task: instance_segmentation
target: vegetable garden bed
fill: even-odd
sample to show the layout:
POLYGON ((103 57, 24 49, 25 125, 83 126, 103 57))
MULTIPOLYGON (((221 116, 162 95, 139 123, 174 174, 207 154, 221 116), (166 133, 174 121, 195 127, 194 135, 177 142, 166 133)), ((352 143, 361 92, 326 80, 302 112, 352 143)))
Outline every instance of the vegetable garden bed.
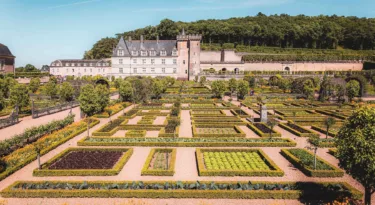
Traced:
POLYGON ((125 137, 145 137, 147 132, 146 130, 130 130, 125 133, 125 137))
POLYGON ((142 176, 173 176, 175 172, 174 170, 175 166, 176 156, 176 149, 164 148, 153 148, 155 149, 151 149, 150 153, 147 158, 141 173, 142 176), (167 159, 167 154, 168 156, 168 162, 167 159))
POLYGON ((281 137, 281 134, 274 130, 272 130, 264 123, 249 123, 248 122, 247 127, 252 130, 258 135, 261 137, 270 137, 270 131, 271 133, 271 137, 281 137))
POLYGON ((105 148, 107 149, 99 148, 69 148, 56 156, 42 165, 42 169, 35 169, 33 173, 34 176, 42 176, 40 177, 49 176, 102 176, 117 175, 129 159, 133 152, 133 149, 115 148, 105 148))
POLYGON ((198 165, 199 176, 283 176, 284 172, 260 149, 197 149, 196 154, 198 165))
POLYGON ((114 182, 108 181, 30 181, 19 181, 14 183, 1 192, 1 195, 6 198, 109 198, 194 198, 217 199, 282 199, 315 200, 317 199, 331 201, 341 198, 349 197, 357 200, 362 198, 363 194, 358 190, 346 183, 328 182, 323 183, 305 182, 268 182, 246 181, 233 182, 223 181, 219 182, 197 181, 134 181, 118 181, 114 182))
POLYGON ((193 137, 246 137, 246 135, 238 126, 234 125, 220 125, 218 126, 206 124, 196 124, 192 126, 193 132, 193 137))
POLYGON ((281 150, 281 154, 287 159, 295 166, 299 169, 306 175, 312 177, 340 177, 344 176, 344 172, 341 170, 328 163, 328 162, 317 156, 316 170, 315 168, 314 170, 314 155, 310 152, 306 150, 298 148, 299 149, 283 149, 281 150))
POLYGON ((300 126, 299 125, 288 122, 289 123, 280 123, 279 126, 284 129, 300 137, 307 137, 311 135, 319 135, 315 133, 300 126))

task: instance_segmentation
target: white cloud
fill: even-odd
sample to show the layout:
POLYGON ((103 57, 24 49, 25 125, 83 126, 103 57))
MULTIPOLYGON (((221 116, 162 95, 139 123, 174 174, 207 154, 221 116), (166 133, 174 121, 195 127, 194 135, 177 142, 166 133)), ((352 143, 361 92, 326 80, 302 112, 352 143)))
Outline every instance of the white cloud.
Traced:
POLYGON ((200 4, 199 6, 189 7, 180 7, 176 8, 170 7, 150 8, 138 9, 132 11, 135 12, 160 12, 181 11, 203 11, 216 10, 239 9, 248 8, 252 7, 269 6, 274 6, 282 4, 290 3, 295 0, 196 0, 200 4))
POLYGON ((88 0, 84 1, 80 1, 67 4, 62 4, 48 7, 44 8, 41 8, 41 10, 45 10, 56 9, 64 7, 67 7, 79 5, 92 3, 101 1, 103 0, 88 0))

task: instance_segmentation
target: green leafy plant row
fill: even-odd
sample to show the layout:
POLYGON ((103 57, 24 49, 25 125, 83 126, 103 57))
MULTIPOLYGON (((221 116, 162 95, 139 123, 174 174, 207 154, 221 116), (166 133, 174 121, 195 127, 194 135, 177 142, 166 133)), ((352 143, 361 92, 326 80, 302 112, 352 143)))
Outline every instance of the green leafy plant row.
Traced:
MULTIPOLYGON (((270 134, 269 133, 265 133, 259 129, 253 124, 248 122, 247 127, 253 131, 258 135, 261 137, 267 138, 265 137, 270 137, 270 134)), ((281 137, 281 133, 278 132, 274 130, 272 130, 271 136, 274 137, 281 137)), ((271 130, 271 128, 270 128, 264 123, 259 123, 257 124, 261 124, 271 130)))
POLYGON ((305 182, 268 182, 246 181, 233 182, 223 181, 218 182, 210 181, 141 181, 137 182, 125 181, 92 181, 88 182, 84 181, 18 181, 11 185, 1 192, 1 195, 6 198, 106 198, 191 198, 222 199, 226 198, 235 199, 300 199, 307 200, 311 199, 330 200, 347 197, 355 199, 361 199, 363 194, 358 190, 346 183, 328 182, 323 183, 305 182))
POLYGON ((319 135, 315 133, 313 133, 313 132, 302 127, 296 124, 294 124, 292 125, 298 127, 301 131, 297 131, 296 129, 292 129, 294 128, 290 126, 289 125, 293 124, 289 122, 287 123, 280 123, 279 126, 284 129, 292 133, 297 136, 302 137, 308 137, 310 135, 319 135), (303 129, 303 132, 300 132, 302 131, 303 129))
POLYGON ((148 156, 141 172, 141 175, 144 176, 173 176, 175 172, 174 170, 176 161, 176 149, 174 148, 152 148, 148 156), (156 153, 171 153, 171 157, 168 169, 152 169, 150 166, 151 162, 153 158, 156 153))

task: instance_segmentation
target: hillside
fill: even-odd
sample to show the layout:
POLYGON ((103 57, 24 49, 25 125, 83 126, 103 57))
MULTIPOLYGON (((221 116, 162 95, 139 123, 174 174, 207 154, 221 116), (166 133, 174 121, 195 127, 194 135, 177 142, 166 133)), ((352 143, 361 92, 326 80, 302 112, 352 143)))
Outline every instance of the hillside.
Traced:
POLYGON ((139 39, 140 35, 144 35, 146 39, 154 39, 158 36, 162 39, 175 39, 176 35, 184 28, 188 34, 202 34, 203 38, 202 43, 202 49, 209 50, 218 50, 222 48, 234 48, 242 52, 278 53, 302 55, 325 55, 328 53, 333 55, 335 60, 350 60, 371 59, 367 56, 373 56, 375 52, 371 51, 375 48, 375 18, 364 18, 337 16, 326 16, 322 15, 318 16, 307 16, 303 15, 291 16, 285 14, 267 16, 261 13, 256 16, 250 16, 238 18, 233 18, 221 20, 201 20, 193 22, 177 22, 167 19, 162 20, 159 25, 142 28, 118 34, 114 37, 110 38, 103 38, 93 45, 93 48, 85 53, 84 59, 103 58, 110 57, 113 46, 117 43, 119 37, 122 36, 126 37, 130 36, 134 39, 139 39), (348 55, 353 57, 339 57, 344 55, 348 55))

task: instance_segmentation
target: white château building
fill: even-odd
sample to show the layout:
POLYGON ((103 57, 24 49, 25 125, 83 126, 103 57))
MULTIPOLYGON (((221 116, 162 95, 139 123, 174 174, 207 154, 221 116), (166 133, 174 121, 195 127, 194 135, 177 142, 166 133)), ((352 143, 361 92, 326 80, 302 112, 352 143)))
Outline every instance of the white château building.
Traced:
POLYGON ((114 48, 110 62, 106 60, 57 60, 51 63, 50 70, 51 75, 70 76, 77 76, 79 77, 89 75, 93 76, 98 75, 109 77, 114 76, 124 78, 128 76, 150 76, 154 77, 161 76, 169 76, 181 79, 189 79, 200 72, 200 47, 201 35, 186 35, 184 29, 181 34, 177 36, 176 40, 151 40, 144 40, 142 35, 139 40, 133 40, 129 37, 128 41, 121 37, 116 47, 114 48))

